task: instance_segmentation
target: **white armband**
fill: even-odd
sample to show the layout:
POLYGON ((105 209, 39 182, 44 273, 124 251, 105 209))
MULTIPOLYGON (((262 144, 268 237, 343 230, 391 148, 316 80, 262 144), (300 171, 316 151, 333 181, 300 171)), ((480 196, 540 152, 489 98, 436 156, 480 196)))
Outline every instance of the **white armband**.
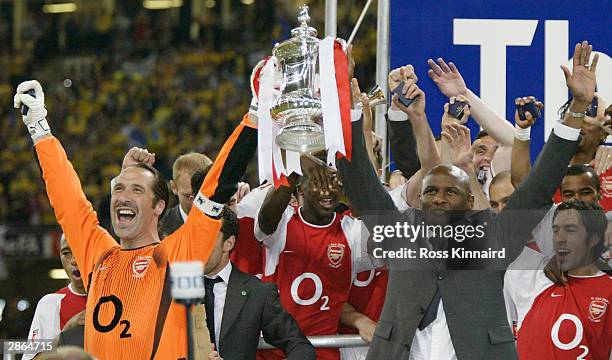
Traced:
POLYGON ((224 209, 224 205, 213 201, 209 199, 200 192, 198 194, 194 200, 193 203, 197 208, 206 214, 211 217, 219 217, 224 209))

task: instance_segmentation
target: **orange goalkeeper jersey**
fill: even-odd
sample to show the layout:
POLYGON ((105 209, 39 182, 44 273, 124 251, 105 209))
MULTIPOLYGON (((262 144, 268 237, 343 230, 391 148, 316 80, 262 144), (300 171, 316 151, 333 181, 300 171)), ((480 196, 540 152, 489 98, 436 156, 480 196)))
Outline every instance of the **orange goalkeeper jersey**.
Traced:
POLYGON ((59 141, 53 137, 43 140, 36 144, 36 150, 47 188, 48 197, 84 277, 84 283, 88 290, 85 332, 85 350, 100 359, 161 359, 165 360, 186 358, 187 349, 185 308, 171 300, 168 267, 168 262, 196 260, 206 262, 211 252, 221 225, 221 221, 204 214, 207 208, 200 203, 208 199, 222 204, 229 200, 239 179, 243 175, 248 161, 256 149, 257 135, 245 119, 236 129, 222 149, 203 183, 199 196, 200 204, 195 202, 184 225, 161 242, 130 250, 122 250, 109 233, 98 225, 97 215, 82 191, 79 179, 59 141))

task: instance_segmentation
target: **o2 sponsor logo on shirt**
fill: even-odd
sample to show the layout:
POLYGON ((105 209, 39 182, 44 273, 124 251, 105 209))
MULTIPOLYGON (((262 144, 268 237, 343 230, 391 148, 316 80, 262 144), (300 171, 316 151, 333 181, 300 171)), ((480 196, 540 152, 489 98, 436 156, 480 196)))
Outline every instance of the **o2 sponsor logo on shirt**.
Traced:
POLYGON ((327 245, 327 255, 330 262, 329 266, 333 268, 339 268, 342 264, 343 257, 345 253, 345 245, 337 243, 332 243, 327 245))
POLYGON ((608 300, 604 298, 595 297, 597 298, 592 297, 591 303, 589 305, 589 320, 593 322, 597 323, 601 322, 602 318, 605 314, 608 304, 608 300))
POLYGON ((149 265, 151 260, 151 256, 137 256, 132 263, 133 276, 137 278, 140 278, 144 276, 149 265))

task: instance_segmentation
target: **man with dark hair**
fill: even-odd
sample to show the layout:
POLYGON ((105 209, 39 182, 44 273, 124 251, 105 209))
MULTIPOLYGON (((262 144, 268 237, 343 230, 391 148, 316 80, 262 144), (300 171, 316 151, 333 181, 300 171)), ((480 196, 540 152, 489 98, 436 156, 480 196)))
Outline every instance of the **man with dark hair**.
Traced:
POLYGON ((577 358, 608 359, 611 354, 612 339, 608 330, 612 327, 612 318, 609 314, 608 308, 612 299, 612 277, 599 270, 596 262, 604 250, 604 244, 607 221, 605 214, 597 203, 578 200, 561 203, 555 210, 552 228, 555 254, 551 259, 530 248, 526 247, 515 263, 515 270, 507 272, 506 277, 513 286, 506 287, 505 291, 515 305, 517 314, 517 348, 520 359, 577 358), (561 274, 557 283, 550 280, 544 270, 546 263, 551 263, 561 274))
POLYGON ((137 165, 124 168, 113 182, 111 197, 111 218, 113 227, 120 240, 119 246, 110 234, 99 226, 96 214, 83 192, 79 179, 58 139, 52 136, 48 122, 42 87, 37 81, 25 81, 18 86, 14 100, 15 107, 28 106, 22 117, 33 141, 46 185, 48 197, 80 268, 88 295, 85 319, 85 350, 100 359, 178 359, 187 355, 186 320, 184 308, 171 301, 168 272, 170 261, 197 261, 206 262, 214 247, 221 224, 219 219, 224 205, 235 192, 235 185, 244 173, 248 161, 256 149, 257 133, 252 123, 243 121, 225 143, 196 197, 185 225, 161 242, 157 229, 159 220, 167 206, 167 195, 158 172, 153 167, 137 165))
POLYGON ((597 202, 601 199, 600 192, 601 187, 600 184, 599 177, 591 166, 579 164, 581 165, 571 165, 567 167, 566 175, 563 180, 560 187, 561 199, 564 202, 570 201, 571 199, 580 200, 588 202, 597 202))
MULTIPOLYGON (((209 330, 210 338, 217 351, 216 355, 228 360, 235 359, 255 359, 256 350, 261 333, 267 342, 283 350, 286 359, 315 359, 314 348, 302 333, 293 317, 284 310, 280 303, 276 285, 262 282, 254 276, 241 271, 230 262, 230 256, 238 240, 239 224, 237 216, 229 207, 225 206, 221 216, 221 228, 211 254, 205 266, 205 298, 206 324, 209 330)), ((192 197, 195 197, 204 179, 203 171, 196 171, 191 178, 192 197)))

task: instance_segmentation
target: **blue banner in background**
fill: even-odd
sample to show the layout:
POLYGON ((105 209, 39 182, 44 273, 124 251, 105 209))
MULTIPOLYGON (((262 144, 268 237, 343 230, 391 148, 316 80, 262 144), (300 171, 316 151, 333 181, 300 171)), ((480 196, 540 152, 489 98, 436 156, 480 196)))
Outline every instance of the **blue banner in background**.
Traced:
MULTIPOLYGON (((539 119, 532 130, 532 162, 545 142, 545 132, 549 133, 558 117, 557 110, 567 99, 568 94, 560 64, 565 64, 571 69, 570 61, 574 46, 578 42, 586 40, 601 54, 597 72, 599 93, 609 105, 612 100, 612 57, 612 1, 528 1, 418 1, 392 0, 391 5, 390 33, 391 69, 412 63, 419 78, 418 84, 426 92, 427 114, 435 136, 440 133, 440 121, 446 99, 427 75, 427 59, 441 57, 456 64, 470 90, 482 98, 490 107, 510 121, 514 121, 514 98, 533 95, 545 104, 543 118, 539 119)), ((476 136, 479 127, 470 119, 471 136, 476 136)))

